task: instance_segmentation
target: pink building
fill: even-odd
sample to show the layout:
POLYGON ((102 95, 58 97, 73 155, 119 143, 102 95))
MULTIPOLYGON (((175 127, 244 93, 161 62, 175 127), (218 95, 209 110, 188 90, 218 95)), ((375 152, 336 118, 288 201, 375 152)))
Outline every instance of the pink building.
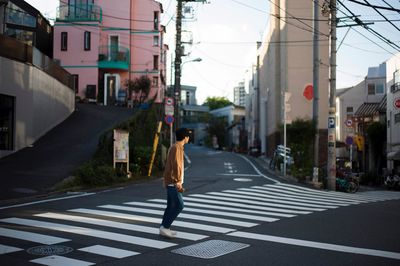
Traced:
POLYGON ((166 88, 166 55, 167 45, 163 45, 163 36, 166 29, 159 23, 160 15, 163 11, 161 4, 153 0, 120 0, 116 1, 102 0, 61 0, 54 28, 54 58, 60 60, 62 66, 75 76, 76 95, 83 99, 91 101, 96 101, 105 105, 115 104, 127 91, 126 81, 145 75, 151 80, 151 89, 149 97, 156 96, 156 102, 162 102, 166 88))

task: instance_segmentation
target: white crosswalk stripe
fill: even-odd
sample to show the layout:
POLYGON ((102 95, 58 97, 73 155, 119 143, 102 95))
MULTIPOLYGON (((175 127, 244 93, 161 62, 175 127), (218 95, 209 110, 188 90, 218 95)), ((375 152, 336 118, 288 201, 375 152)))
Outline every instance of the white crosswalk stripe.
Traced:
POLYGON ((136 255, 139 255, 140 253, 111 247, 100 245, 96 245, 88 247, 82 248, 78 250, 90 253, 97 254, 101 255, 115 258, 119 258, 119 259, 128 257, 136 255))
POLYGON ((79 260, 56 255, 52 256, 49 256, 32 260, 29 262, 31 262, 44 265, 53 266, 61 266, 59 265, 66 266, 86 266, 95 265, 95 263, 79 260))
MULTIPOLYGON (((56 219, 90 224, 99 225, 107 227, 118 228, 126 230, 152 234, 157 235, 159 234, 159 229, 155 227, 151 227, 147 226, 131 224, 112 221, 101 219, 86 217, 82 216, 72 215, 53 213, 44 213, 40 214, 36 214, 35 216, 40 217, 56 219)), ((181 232, 177 237, 179 238, 197 241, 205 238, 208 236, 204 235, 187 233, 181 232)))
MULTIPOLYGON (((156 218, 144 216, 134 215, 122 213, 106 211, 95 210, 87 209, 79 208, 81 209, 74 209, 69 211, 84 213, 89 214, 101 215, 110 217, 126 219, 131 220, 147 222, 152 223, 159 225, 161 224, 161 218, 156 218)), ((204 224, 195 223, 179 221, 178 220, 174 222, 174 226, 181 227, 189 228, 193 229, 213 232, 222 233, 227 233, 234 230, 233 228, 229 228, 217 226, 213 226, 204 224)))
POLYGON ((0 255, 14 252, 21 251, 22 249, 6 245, 4 245, 0 244, 0 255))
POLYGON ((41 234, 28 232, 20 230, 17 230, 5 228, 0 228, 0 236, 3 236, 16 239, 20 239, 32 242, 50 245, 70 241, 70 239, 68 239, 57 237, 41 234))
POLYGON ((21 225, 25 226, 29 226, 42 228, 76 234, 105 239, 117 241, 144 246, 160 249, 166 248, 177 245, 176 244, 164 241, 153 240, 147 238, 131 236, 122 234, 105 231, 94 229, 84 227, 72 226, 66 224, 62 224, 49 222, 45 222, 36 220, 19 218, 6 218, 0 220, 2 222, 21 225))
MULTIPOLYGON (((252 227, 257 225, 259 224, 254 223, 238 221, 236 220, 226 219, 196 215, 192 215, 184 213, 180 213, 179 218, 193 219, 194 220, 205 221, 217 223, 227 224, 236 226, 247 227, 252 227)), ((161 216, 164 214, 164 211, 160 211, 156 210, 140 208, 122 206, 110 205, 104 205, 98 207, 117 210, 121 210, 133 212, 138 212, 142 213, 153 214, 161 216)), ((278 219, 272 219, 269 221, 275 221, 278 219)))
MULTIPOLYGON (((181 241, 199 241, 216 234, 226 234, 230 236, 288 243, 299 243, 305 246, 313 246, 312 242, 298 242, 290 239, 276 238, 269 236, 248 234, 241 231, 246 228, 253 227, 266 222, 279 222, 279 220, 293 218, 300 215, 309 215, 315 212, 320 212, 355 205, 393 199, 400 199, 400 193, 388 191, 375 191, 361 192, 354 194, 317 190, 305 187, 281 183, 258 186, 252 186, 220 191, 212 191, 202 194, 188 194, 184 196, 185 208, 173 224, 174 230, 178 231, 177 238, 181 241)), ((117 259, 140 255, 144 249, 162 249, 175 246, 179 243, 159 237, 159 227, 166 204, 166 200, 154 198, 143 201, 136 201, 106 204, 88 208, 69 209, 62 212, 48 212, 32 214, 31 218, 27 217, 22 218, 14 217, 0 219, 0 236, 4 239, 8 238, 49 245, 72 241, 77 235, 86 236, 90 239, 94 238, 93 243, 76 249, 83 254, 88 252, 93 256, 99 256, 117 259), (29 230, 50 230, 52 235, 38 234, 29 230), (68 235, 68 239, 52 236, 58 232, 62 232, 63 236, 68 235), (117 245, 125 245, 119 249, 117 245), (9 229, 10 223, 14 228, 9 229), (110 239, 114 244, 110 245, 110 239), (102 240, 107 243, 102 244, 102 240)), ((29 262, 45 265, 94 265, 95 262, 77 259, 76 255, 70 258, 68 254, 61 256, 50 256, 34 259, 29 262)), ((0 243, 0 255, 4 254, 22 252, 22 247, 0 243)))

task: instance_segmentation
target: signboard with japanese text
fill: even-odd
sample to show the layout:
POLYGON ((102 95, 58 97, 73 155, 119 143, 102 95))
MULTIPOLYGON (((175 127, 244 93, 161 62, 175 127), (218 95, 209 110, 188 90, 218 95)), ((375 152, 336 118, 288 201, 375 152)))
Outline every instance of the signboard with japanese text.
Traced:
POLYGON ((124 130, 115 129, 114 132, 114 153, 113 151, 114 157, 114 164, 114 169, 116 165, 116 163, 126 163, 127 165, 127 173, 129 170, 129 132, 124 130))

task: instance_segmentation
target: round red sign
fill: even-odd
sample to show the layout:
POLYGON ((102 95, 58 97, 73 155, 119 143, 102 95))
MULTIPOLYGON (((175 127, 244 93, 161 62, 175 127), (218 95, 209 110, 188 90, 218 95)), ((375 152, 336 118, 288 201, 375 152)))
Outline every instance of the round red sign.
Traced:
POLYGON ((303 92, 303 96, 308 100, 309 100, 309 101, 313 99, 313 86, 311 85, 307 85, 304 90, 303 92))
POLYGON ((395 108, 398 109, 400 109, 400 98, 396 98, 393 103, 395 108))

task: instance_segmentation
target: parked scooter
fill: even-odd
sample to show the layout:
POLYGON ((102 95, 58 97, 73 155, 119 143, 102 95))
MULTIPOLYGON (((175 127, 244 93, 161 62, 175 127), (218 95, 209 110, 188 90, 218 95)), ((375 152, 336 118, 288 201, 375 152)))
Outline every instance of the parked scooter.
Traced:
POLYGON ((394 190, 400 189, 400 177, 397 175, 389 174, 385 179, 384 183, 387 189, 396 189, 394 190))

